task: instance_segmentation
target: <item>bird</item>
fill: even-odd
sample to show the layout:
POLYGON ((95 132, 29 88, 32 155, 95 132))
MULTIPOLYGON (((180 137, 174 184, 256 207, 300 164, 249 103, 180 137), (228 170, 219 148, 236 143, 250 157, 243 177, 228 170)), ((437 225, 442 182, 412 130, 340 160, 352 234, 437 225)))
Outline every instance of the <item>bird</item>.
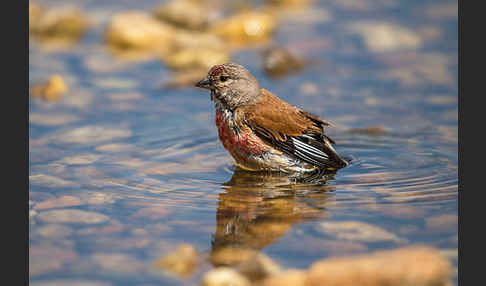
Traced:
POLYGON ((332 145, 336 143, 324 131, 324 127, 331 126, 330 122, 324 120, 320 117, 288 103, 266 89, 260 87, 259 82, 247 69, 239 64, 230 62, 212 66, 209 70, 207 76, 195 84, 196 87, 210 90, 210 97, 214 104, 216 112, 215 118, 219 139, 224 147, 235 160, 235 165, 244 170, 253 171, 272 171, 287 173, 302 173, 319 170, 327 170, 334 171, 350 164, 339 155, 332 145))

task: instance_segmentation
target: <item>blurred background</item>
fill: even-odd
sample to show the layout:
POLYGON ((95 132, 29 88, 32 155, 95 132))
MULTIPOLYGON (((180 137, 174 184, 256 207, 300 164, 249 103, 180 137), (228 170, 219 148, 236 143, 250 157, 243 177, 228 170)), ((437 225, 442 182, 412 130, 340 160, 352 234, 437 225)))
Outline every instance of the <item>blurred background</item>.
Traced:
MULTIPOLYGON (((342 257, 348 265, 348 284, 336 277, 333 285, 349 285, 359 263, 400 261, 403 269, 420 260, 413 283, 427 285, 457 285, 457 234, 458 12, 457 1, 443 0, 321 0, 220 1, 216 0, 67 1, 39 0, 29 2, 29 277, 32 285, 215 285, 217 279, 229 279, 238 285, 263 284, 295 285, 306 279, 330 275, 316 265, 321 259, 333 267, 332 258, 342 257), (322 117, 335 125, 327 130, 340 154, 352 159, 351 165, 316 182, 294 182, 290 178, 235 171, 231 156, 221 147, 214 122, 214 108, 207 91, 196 89, 193 84, 204 77, 211 66, 230 61, 243 65, 260 81, 260 85, 288 102, 322 117), (392 251, 382 257, 373 257, 374 251, 392 251), (366 262, 354 257, 359 254, 371 255, 366 262), (427 248, 419 250, 409 247, 420 244, 427 248), (306 270, 315 265, 314 275, 306 270), (302 269, 296 275, 288 269, 302 269)), ((379 269, 355 280, 384 279, 403 286, 404 274, 379 269)))

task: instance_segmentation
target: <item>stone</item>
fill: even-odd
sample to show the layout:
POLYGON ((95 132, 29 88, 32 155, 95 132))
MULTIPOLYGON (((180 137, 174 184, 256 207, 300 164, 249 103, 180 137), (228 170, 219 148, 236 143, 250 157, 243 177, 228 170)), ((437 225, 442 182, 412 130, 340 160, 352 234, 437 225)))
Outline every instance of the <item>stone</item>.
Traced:
POLYGON ((108 128, 101 126, 91 125, 93 126, 85 126, 70 130, 66 132, 62 133, 55 137, 56 140, 61 142, 68 143, 94 143, 101 142, 130 137, 132 135, 131 131, 126 129, 120 128, 117 129, 113 128, 108 128))
POLYGON ((30 34, 42 40, 53 40, 51 39, 73 41, 78 40, 86 31, 89 27, 89 21, 84 13, 80 10, 76 8, 67 6, 58 8, 54 8, 45 10, 40 8, 34 4, 33 6, 29 5, 29 18, 32 22, 29 25, 30 34))
POLYGON ((200 1, 188 0, 174 0, 162 4, 156 7, 154 11, 155 17, 161 20, 182 28, 185 28, 195 30, 202 30, 207 28, 213 13, 209 12, 213 9, 209 9, 206 5, 200 1))
POLYGON ((49 224, 36 228, 36 233, 43 237, 48 238, 54 239, 63 238, 70 236, 73 232, 73 230, 69 227, 61 225, 55 224, 49 224))
POLYGON ((368 242, 389 241, 397 243, 402 243, 407 240, 400 238, 394 234, 383 229, 379 227, 362 222, 356 221, 330 221, 328 222, 323 222, 318 225, 318 230, 326 234, 334 236, 339 239, 364 242, 368 242))
POLYGON ((262 253, 258 253, 251 258, 243 262, 236 267, 237 270, 251 281, 258 281, 273 275, 276 275, 282 271, 281 267, 269 257, 262 253))
POLYGON ((283 47, 274 46, 265 50, 263 56, 263 68, 266 74, 270 76, 275 79, 280 78, 288 74, 294 73, 299 71, 306 65, 306 61, 296 55, 288 49, 283 47))
POLYGON ((213 66, 218 64, 222 64, 230 61, 230 57, 228 53, 223 50, 216 49, 210 48, 186 48, 170 54, 164 58, 164 60, 170 68, 178 70, 181 69, 190 70, 195 69, 199 69, 207 71, 213 66))
POLYGON ((170 45, 176 31, 170 26, 161 22, 147 14, 140 11, 129 11, 116 14, 110 21, 106 30, 105 35, 106 42, 113 47, 126 50, 127 49, 157 50, 164 53, 170 49, 170 45))
POLYGON ((251 286, 250 282, 246 278, 236 271, 228 267, 219 267, 208 272, 204 275, 201 281, 200 285, 203 286, 251 286))
POLYGON ((97 253, 92 255, 92 261, 97 265, 103 270, 109 272, 119 273, 134 274, 140 274, 145 269, 145 265, 141 262, 135 258, 129 255, 121 253, 97 253))
POLYGON ((68 90, 68 88, 62 76, 58 74, 53 75, 45 82, 33 85, 31 89, 31 96, 41 98, 50 101, 56 101, 60 99, 68 90))
POLYGON ((276 27, 277 22, 274 16, 271 13, 251 11, 249 12, 242 12, 225 19, 223 19, 213 24, 210 29, 211 32, 222 37, 235 44, 244 44, 260 42, 268 40, 276 27))
POLYGON ((392 23, 382 22, 365 21, 361 22, 353 23, 349 28, 350 31, 354 33, 358 33, 363 39, 367 48, 371 51, 377 53, 407 50, 415 50, 419 48, 423 45, 423 41, 418 33, 404 27, 392 23))
POLYGON ((61 210, 52 210, 39 213, 40 214, 36 217, 41 221, 49 223, 68 223, 91 224, 96 224, 105 222, 109 220, 108 216, 98 213, 79 210, 73 209, 63 209, 61 210))
POLYGON ((309 270, 289 270, 264 280, 260 285, 267 286, 279 285, 306 286, 322 285, 343 286, 353 285, 360 286, 374 286, 378 285, 399 286, 419 285, 424 286, 448 286, 452 285, 450 280, 452 272, 451 263, 435 248, 423 246, 411 246, 392 250, 378 251, 368 254, 324 259, 313 263, 309 270))
POLYGON ((177 248, 164 257, 159 259, 154 262, 154 266, 157 268, 163 269, 170 273, 179 277, 190 277, 195 272, 199 265, 199 254, 193 246, 189 244, 180 244, 177 248))
POLYGON ((37 174, 35 175, 30 175, 29 178, 29 184, 55 188, 64 187, 73 187, 78 185, 76 183, 52 176, 43 174, 37 174))
POLYGON ((80 199, 77 197, 65 195, 64 195, 57 198, 53 199, 46 200, 36 204, 34 207, 35 210, 40 210, 54 208, 60 208, 72 206, 78 206, 82 204, 80 199))
POLYGON ((371 127, 361 128, 353 128, 349 130, 350 133, 355 134, 360 134, 375 135, 379 135, 383 134, 387 132, 387 130, 385 127, 381 126, 369 126, 371 127))

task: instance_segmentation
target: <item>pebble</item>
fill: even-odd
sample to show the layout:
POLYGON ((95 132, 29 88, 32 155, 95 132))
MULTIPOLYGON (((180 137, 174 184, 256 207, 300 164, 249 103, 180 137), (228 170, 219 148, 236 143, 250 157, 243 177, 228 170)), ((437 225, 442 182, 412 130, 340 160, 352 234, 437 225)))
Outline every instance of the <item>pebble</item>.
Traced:
POLYGON ((200 285, 203 286, 250 286, 251 284, 245 277, 236 271, 230 268, 226 267, 219 267, 208 272, 204 275, 201 281, 200 285))
POLYGON ((39 125, 52 126, 65 125, 71 123, 76 122, 80 120, 80 118, 70 114, 63 114, 61 113, 55 114, 30 113, 29 116, 29 122, 32 124, 39 125))
POLYGON ((377 53, 389 52, 407 50, 415 50, 419 48, 423 45, 423 41, 419 34, 407 28, 395 24, 384 22, 363 21, 363 22, 354 23, 349 26, 349 30, 354 33, 358 33, 362 37, 367 48, 371 51, 377 53))
POLYGON ((389 232, 382 228, 362 222, 354 221, 337 221, 333 222, 329 221, 330 222, 323 222, 319 224, 317 229, 322 232, 328 235, 332 235, 339 239, 364 242, 368 242, 391 241, 397 243, 402 243, 406 241, 406 239, 402 239, 390 232, 389 232))
POLYGON ((58 74, 54 74, 45 82, 39 83, 32 86, 31 91, 31 96, 41 98, 50 101, 55 101, 60 100, 63 95, 69 90, 62 76, 58 74))
POLYGON ((448 286, 452 285, 450 280, 452 272, 451 264, 437 249, 423 246, 411 246, 394 250, 378 251, 373 253, 353 256, 332 258, 320 260, 312 264, 308 270, 289 270, 265 280, 261 285, 266 286, 280 285, 285 286, 323 285, 344 286, 352 285, 361 286, 374 286, 378 285, 399 286, 419 285, 424 286, 448 286))
POLYGON ((243 262, 236 267, 237 270, 251 281, 258 281, 273 275, 276 275, 282 271, 281 267, 269 257, 262 253, 258 253, 251 258, 243 262))
POLYGON ((116 129, 108 128, 101 126, 91 125, 93 126, 87 126, 76 128, 60 134, 54 139, 66 143, 94 143, 107 141, 124 138, 130 137, 132 135, 131 131, 126 129, 120 128, 116 129))
POLYGON ((42 186, 55 188, 70 187, 76 186, 79 184, 56 177, 48 175, 41 174, 38 174, 34 175, 30 175, 29 178, 29 184, 34 185, 38 185, 42 186))
POLYGON ((159 21, 150 15, 140 11, 129 11, 115 14, 109 23, 106 30, 105 35, 106 42, 113 47, 125 50, 132 49, 157 50, 161 52, 167 52, 175 33, 174 28, 159 21))
POLYGON ((47 238, 52 239, 64 238, 70 236, 73 232, 73 230, 69 227, 61 225, 53 224, 49 224, 36 228, 36 233, 43 237, 47 238))
POLYGON ((37 216, 39 220, 49 223, 68 223, 91 224, 96 224, 105 222, 109 220, 108 216, 98 213, 79 210, 73 209, 64 209, 62 210, 54 210, 42 212, 37 216))
POLYGON ((141 275, 146 268, 143 263, 132 256, 126 254, 120 253, 97 253, 92 255, 92 260, 94 264, 99 266, 103 270, 109 272, 121 273, 126 274, 136 274, 141 275))
POLYGON ((270 36, 276 27, 277 23, 275 17, 268 13, 252 11, 250 12, 242 12, 217 22, 211 26, 210 31, 215 34, 221 36, 231 42, 237 44, 245 44, 266 41, 270 36))
POLYGON ((64 195, 57 198, 47 200, 37 203, 34 207, 35 210, 40 210, 54 208, 60 208, 72 206, 78 206, 82 204, 80 199, 77 197, 66 195, 64 195))
POLYGON ((154 267, 163 269, 174 275, 181 277, 190 277, 197 269, 199 265, 199 254, 196 249, 192 245, 188 244, 181 244, 166 256, 155 261, 154 263, 154 267))

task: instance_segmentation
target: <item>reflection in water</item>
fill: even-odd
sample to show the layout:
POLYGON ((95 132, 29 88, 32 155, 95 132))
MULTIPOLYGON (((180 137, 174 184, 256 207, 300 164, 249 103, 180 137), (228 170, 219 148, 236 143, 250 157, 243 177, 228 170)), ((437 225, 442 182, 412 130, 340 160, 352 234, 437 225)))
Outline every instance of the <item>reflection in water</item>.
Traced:
POLYGON ((274 173, 262 173, 250 172, 238 169, 234 173, 230 181, 225 183, 225 192, 219 193, 219 202, 216 215, 217 227, 212 242, 211 261, 214 266, 233 264, 239 262, 245 258, 231 257, 254 251, 258 251, 269 245, 275 243, 277 239, 285 235, 294 224, 311 219, 322 218, 326 215, 323 210, 326 203, 330 198, 329 193, 335 189, 325 183, 334 178, 332 173, 326 173, 312 174, 305 177, 290 177, 274 173), (220 255, 223 251, 227 255, 220 255))

